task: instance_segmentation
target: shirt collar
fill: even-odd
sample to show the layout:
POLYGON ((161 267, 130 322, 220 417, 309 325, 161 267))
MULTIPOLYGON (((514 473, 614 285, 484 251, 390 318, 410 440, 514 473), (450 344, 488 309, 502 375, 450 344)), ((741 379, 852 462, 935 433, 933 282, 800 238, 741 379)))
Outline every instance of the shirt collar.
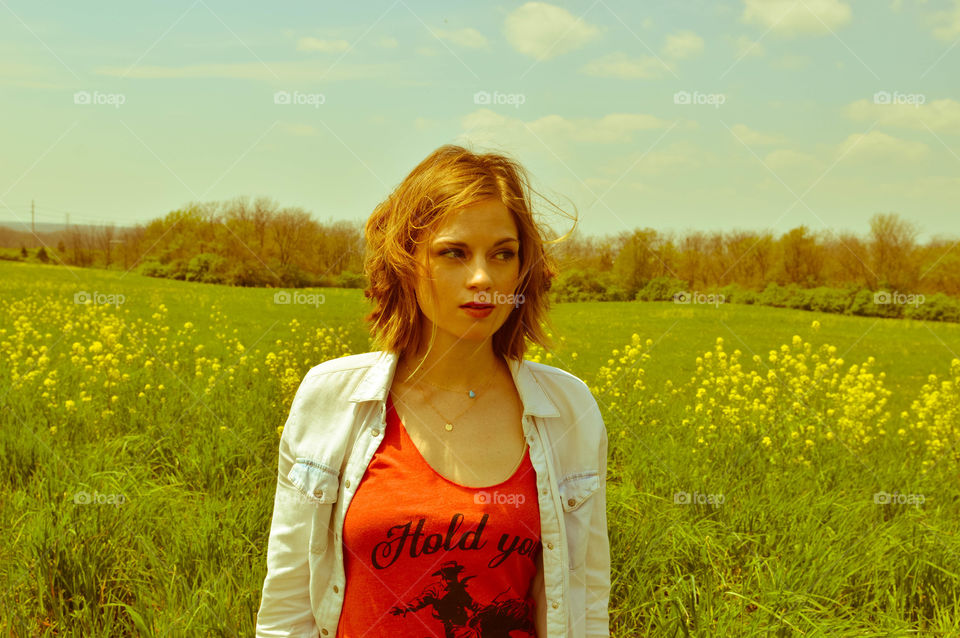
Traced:
MULTIPOLYGON (((512 358, 506 359, 523 405, 523 414, 544 417, 558 417, 560 413, 553 401, 549 398, 533 374, 527 361, 518 361, 512 358)), ((373 401, 385 401, 388 389, 392 382, 399 358, 396 353, 388 351, 378 351, 376 360, 367 370, 350 397, 350 402, 373 401)))

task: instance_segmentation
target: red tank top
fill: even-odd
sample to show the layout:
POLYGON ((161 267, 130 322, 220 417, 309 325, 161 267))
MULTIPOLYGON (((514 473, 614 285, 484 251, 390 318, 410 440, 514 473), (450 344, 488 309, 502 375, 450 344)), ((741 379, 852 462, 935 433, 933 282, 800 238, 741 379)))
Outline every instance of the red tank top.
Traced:
POLYGON ((336 635, 340 638, 422 638, 426 636, 472 638, 494 635, 536 638, 531 584, 536 572, 538 554, 541 550, 540 521, 535 471, 526 448, 514 475, 497 485, 481 488, 461 486, 438 474, 424 459, 404 429, 388 393, 385 435, 369 464, 344 517, 343 534, 345 582, 344 601, 336 635))

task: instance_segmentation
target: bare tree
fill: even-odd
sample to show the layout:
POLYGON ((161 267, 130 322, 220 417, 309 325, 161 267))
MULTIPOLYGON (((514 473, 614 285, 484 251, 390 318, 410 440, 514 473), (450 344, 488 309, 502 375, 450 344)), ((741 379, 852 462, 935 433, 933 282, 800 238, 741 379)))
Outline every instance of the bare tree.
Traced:
POLYGON ((895 288, 912 289, 919 279, 918 267, 915 261, 916 239, 918 231, 915 225, 904 220, 894 213, 878 214, 870 218, 870 249, 872 269, 880 279, 879 286, 889 285, 895 288))

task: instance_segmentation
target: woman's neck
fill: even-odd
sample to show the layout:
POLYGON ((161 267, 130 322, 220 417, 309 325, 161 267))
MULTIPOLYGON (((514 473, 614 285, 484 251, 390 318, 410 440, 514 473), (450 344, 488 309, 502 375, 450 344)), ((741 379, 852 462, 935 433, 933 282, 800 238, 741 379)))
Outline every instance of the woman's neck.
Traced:
POLYGON ((423 382, 444 388, 469 390, 478 388, 500 372, 502 367, 506 365, 505 361, 494 353, 490 347, 478 349, 475 342, 461 341, 445 349, 436 342, 424 360, 422 352, 414 354, 406 353, 400 356, 395 377, 402 383, 418 383, 423 382), (408 376, 414 371, 413 377, 408 376))

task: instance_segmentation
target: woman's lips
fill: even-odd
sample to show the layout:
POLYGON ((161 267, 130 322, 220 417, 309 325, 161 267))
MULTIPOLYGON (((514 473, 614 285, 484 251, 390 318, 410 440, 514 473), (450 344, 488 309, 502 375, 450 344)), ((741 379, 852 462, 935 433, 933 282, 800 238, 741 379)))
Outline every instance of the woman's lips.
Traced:
POLYGON ((460 306, 467 314, 474 318, 482 319, 490 315, 494 309, 493 305, 477 304, 465 304, 460 306))

